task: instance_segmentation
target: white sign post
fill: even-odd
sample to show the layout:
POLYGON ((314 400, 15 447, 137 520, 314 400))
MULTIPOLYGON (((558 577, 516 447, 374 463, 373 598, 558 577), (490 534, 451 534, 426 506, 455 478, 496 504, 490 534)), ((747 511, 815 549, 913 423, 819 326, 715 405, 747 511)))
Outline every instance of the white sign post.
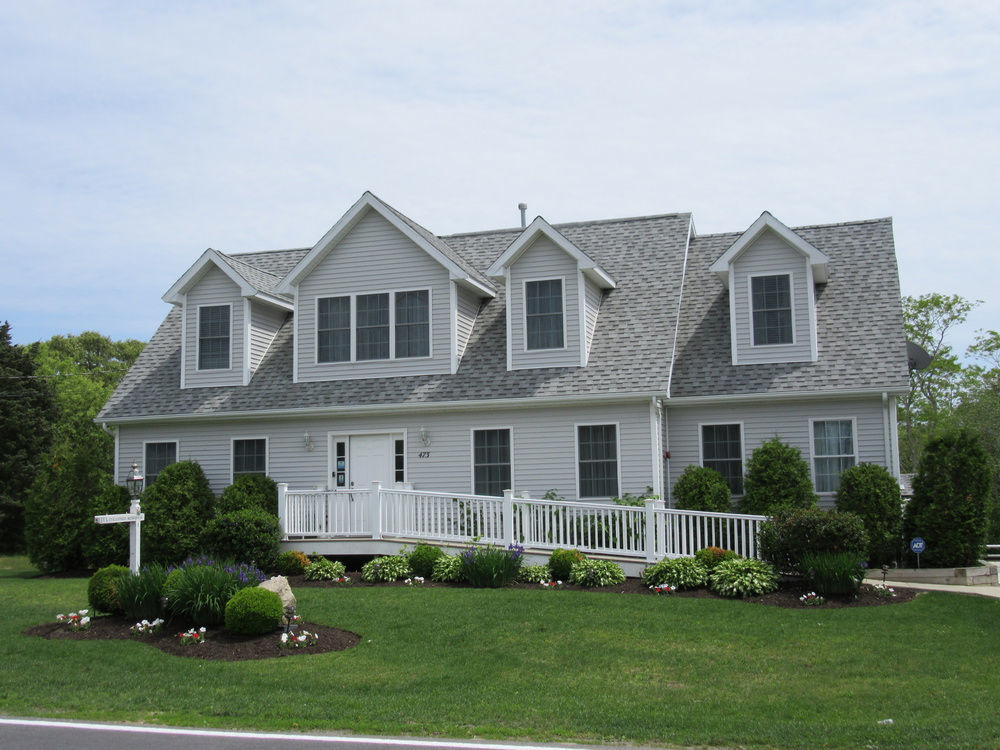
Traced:
POLYGON ((95 516, 95 523, 100 524, 108 524, 127 523, 131 524, 130 531, 130 547, 129 566, 132 573, 138 575, 140 566, 140 525, 145 515, 141 513, 139 499, 134 499, 131 504, 129 513, 123 514, 99 515, 95 516))

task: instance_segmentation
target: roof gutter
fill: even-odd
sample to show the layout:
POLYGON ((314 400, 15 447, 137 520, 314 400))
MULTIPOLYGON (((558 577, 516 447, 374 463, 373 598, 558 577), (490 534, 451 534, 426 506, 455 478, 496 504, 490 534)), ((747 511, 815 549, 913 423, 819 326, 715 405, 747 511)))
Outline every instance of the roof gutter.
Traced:
POLYGON ((908 393, 910 389, 904 388, 871 388, 830 391, 817 391, 735 394, 680 397, 670 398, 667 403, 668 407, 683 407, 703 405, 757 402, 788 401, 838 399, 848 397, 863 397, 876 396, 881 398, 883 394, 894 395, 908 393))

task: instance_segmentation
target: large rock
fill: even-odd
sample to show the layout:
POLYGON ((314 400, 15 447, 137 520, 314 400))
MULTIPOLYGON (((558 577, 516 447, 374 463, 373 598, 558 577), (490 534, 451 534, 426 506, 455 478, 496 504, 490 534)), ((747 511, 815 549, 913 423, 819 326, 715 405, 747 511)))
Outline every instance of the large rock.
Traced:
POLYGON ((294 614, 296 607, 296 599, 285 576, 276 576, 259 584, 260 587, 274 592, 280 596, 286 616, 294 614))

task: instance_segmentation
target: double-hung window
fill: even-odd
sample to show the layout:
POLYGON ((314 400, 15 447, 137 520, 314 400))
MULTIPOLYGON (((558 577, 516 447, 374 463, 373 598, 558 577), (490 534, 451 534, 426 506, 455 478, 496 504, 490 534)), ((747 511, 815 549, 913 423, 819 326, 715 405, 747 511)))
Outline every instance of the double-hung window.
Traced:
POLYGON ((230 369, 230 352, 231 306, 227 305, 203 306, 198 308, 198 370, 225 369, 230 369))
POLYGON ((390 324, 389 293, 358 295, 356 299, 357 315, 357 360, 377 360, 390 358, 390 324))
POLYGON ((340 297, 321 298, 317 300, 317 361, 321 363, 351 361, 351 299, 348 295, 340 297))
POLYGON ((593 498, 614 497, 619 495, 617 425, 581 425, 577 427, 578 452, 579 498, 593 498))
POLYGON ((474 494, 501 496, 506 489, 512 489, 511 476, 511 446, 510 429, 487 429, 473 431, 473 471, 474 477, 473 488, 474 494))
POLYGON ((763 345, 790 344, 794 341, 792 319, 791 278, 789 274, 766 276, 751 276, 753 345, 758 346, 763 345))
POLYGON ((267 474, 267 438, 256 438, 252 439, 233 439, 233 461, 232 472, 234 481, 238 476, 248 474, 267 474))
POLYGON ((430 355, 429 293, 427 290, 399 292, 395 293, 395 346, 397 358, 425 357, 430 355))
POLYGON ((734 495, 743 494, 743 464, 741 430, 740 424, 701 425, 702 466, 718 471, 726 481, 734 495))
POLYGON ((163 469, 177 461, 177 442, 172 442, 145 443, 144 470, 145 487, 151 486, 163 469))
POLYGON ((841 472, 856 464, 856 449, 854 433, 854 422, 850 418, 841 420, 816 420, 812 423, 813 435, 814 484, 817 492, 832 493, 839 489, 841 472))
POLYGON ((558 279, 525 281, 525 308, 526 350, 559 349, 564 348, 564 321, 562 280, 558 279))

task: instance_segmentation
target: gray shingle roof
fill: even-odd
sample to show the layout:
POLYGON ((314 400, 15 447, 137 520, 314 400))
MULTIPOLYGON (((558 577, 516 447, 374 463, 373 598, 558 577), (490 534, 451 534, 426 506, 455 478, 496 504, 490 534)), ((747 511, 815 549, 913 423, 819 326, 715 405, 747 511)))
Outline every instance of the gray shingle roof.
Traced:
MULTIPOLYGON (((202 415, 269 410, 391 404, 423 404, 452 401, 629 393, 666 393, 690 215, 670 215, 556 225, 557 229, 595 260, 618 281, 618 288, 607 293, 601 306, 588 366, 507 371, 504 289, 483 306, 457 373, 451 374, 301 383, 292 383, 292 324, 286 320, 248 386, 179 389, 180 310, 172 310, 102 411, 102 420, 163 415, 202 415)), ((907 374, 897 275, 889 220, 796 229, 831 258, 831 278, 817 290, 817 314, 820 331, 820 361, 814 364, 730 366, 728 292, 708 268, 739 234, 705 235, 691 240, 673 379, 673 396, 763 392, 827 391, 864 387, 905 387, 907 374)), ((487 268, 522 230, 508 229, 436 238, 473 270, 487 268)), ((309 251, 301 249, 229 255, 241 264, 280 278, 309 251)))
POLYGON ((219 252, 219 256, 238 274, 259 291, 292 302, 292 296, 285 294, 280 294, 274 290, 280 281, 281 276, 245 262, 236 257, 219 252))

